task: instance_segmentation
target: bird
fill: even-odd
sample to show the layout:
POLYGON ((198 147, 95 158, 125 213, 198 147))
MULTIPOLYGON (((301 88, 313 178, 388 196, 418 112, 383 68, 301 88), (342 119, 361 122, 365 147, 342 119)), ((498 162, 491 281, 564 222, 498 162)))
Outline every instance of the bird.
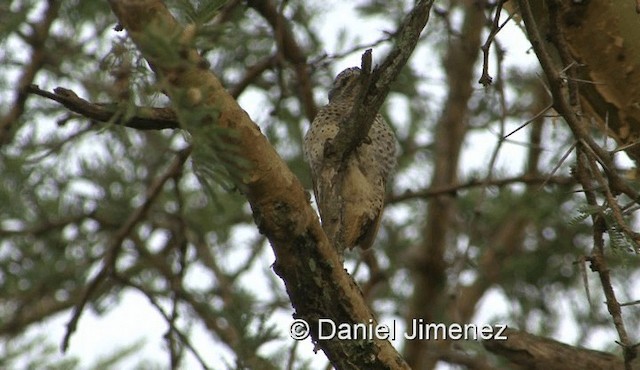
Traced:
POLYGON ((396 165, 396 138, 392 129, 378 112, 364 141, 347 155, 343 163, 336 164, 328 158, 327 144, 335 138, 341 125, 345 122, 360 94, 364 93, 360 82, 361 68, 353 67, 344 70, 337 75, 328 94, 328 104, 319 110, 304 138, 303 149, 305 158, 310 167, 315 198, 323 228, 329 239, 341 254, 347 249, 352 249, 357 246, 364 250, 372 246, 380 224, 384 203, 386 185, 396 165))

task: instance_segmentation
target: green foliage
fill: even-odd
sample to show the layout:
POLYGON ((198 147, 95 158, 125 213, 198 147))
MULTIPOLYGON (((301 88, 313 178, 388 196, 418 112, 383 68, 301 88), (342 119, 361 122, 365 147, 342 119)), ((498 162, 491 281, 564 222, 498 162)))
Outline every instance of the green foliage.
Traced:
MULTIPOLYGON (((33 82, 48 90, 61 85, 91 101, 116 106, 124 118, 137 114, 136 106, 174 107, 182 130, 140 131, 85 119, 44 98, 29 95, 25 111, 12 126, 16 137, 0 149, 0 368, 78 369, 78 358, 55 358, 54 348, 29 335, 28 328, 78 305, 89 281, 102 264, 114 239, 136 212, 146 205, 152 183, 163 177, 179 150, 190 145, 194 152, 179 172, 167 177, 155 197, 121 242, 113 274, 89 296, 88 306, 99 314, 110 310, 133 283, 169 315, 174 314, 174 327, 190 338, 193 326, 206 330, 224 356, 208 352, 207 343, 191 343, 210 367, 247 368, 286 368, 320 368, 304 342, 296 348, 274 316, 291 317, 292 309, 281 280, 270 270, 273 256, 264 237, 259 234, 246 201, 237 187, 250 164, 243 160, 233 131, 217 127, 218 109, 195 107, 189 99, 203 91, 172 91, 173 102, 165 96, 166 88, 123 32, 112 30, 116 20, 104 2, 65 1, 45 46, 46 62, 33 82)), ((373 252, 380 269, 368 299, 379 317, 406 318, 411 303, 420 290, 414 277, 424 270, 425 228, 429 201, 451 205, 454 214, 444 236, 447 246, 441 264, 445 270, 443 295, 476 286, 481 287, 474 307, 496 291, 510 306, 507 313, 484 313, 491 321, 518 325, 537 333, 556 333, 569 319, 580 328, 576 342, 585 343, 593 333, 612 329, 600 286, 589 280, 592 307, 587 300, 580 269, 593 276, 582 258, 592 250, 590 216, 604 213, 609 237, 608 255, 622 299, 631 301, 638 272, 628 236, 607 208, 587 206, 576 185, 513 182, 499 185, 483 185, 488 168, 471 169, 463 162, 453 185, 478 184, 437 194, 427 194, 437 160, 453 165, 437 155, 436 129, 449 88, 441 68, 449 45, 459 37, 460 8, 446 3, 434 13, 416 55, 399 76, 381 112, 397 133, 400 148, 396 175, 389 185, 390 199, 373 252), (492 265, 482 266, 493 255, 492 265), (512 229, 514 237, 502 237, 512 229)), ((288 61, 271 24, 244 2, 214 1, 174 0, 166 2, 181 24, 195 26, 194 38, 184 41, 178 33, 167 39, 151 33, 155 57, 181 65, 181 48, 196 46, 227 89, 236 93, 240 103, 306 188, 311 189, 310 175, 300 147, 308 123, 295 63, 306 63, 317 105, 322 103, 339 64, 358 65, 364 46, 381 39, 373 54, 381 62, 393 30, 413 1, 367 1, 356 4, 357 25, 336 23, 333 45, 326 44, 322 17, 335 3, 277 2, 277 9, 285 18, 307 60, 288 61), (266 69, 255 77, 249 72, 266 62, 266 69)), ((496 78, 501 87, 474 90, 466 115, 465 149, 475 159, 478 147, 493 147, 502 129, 511 130, 539 112, 541 81, 532 70, 505 67, 496 78)), ((10 103, 0 109, 2 116, 9 110, 20 73, 27 67, 31 47, 21 35, 30 29, 25 20, 36 20, 43 2, 25 1, 0 5, 0 100, 10 103)), ((538 149, 543 153, 534 167, 544 177, 556 165, 574 138, 556 119, 544 119, 542 141, 534 143, 525 135, 509 143, 524 154, 496 164, 489 180, 513 177, 528 170, 527 156, 538 149)), ((122 360, 139 355, 141 343, 117 349, 91 366, 96 369, 118 368, 122 360)), ((347 266, 364 288, 369 282, 371 268, 356 251, 346 256, 347 266)), ((155 359, 140 362, 136 368, 166 368, 155 359)), ((486 355, 478 344, 467 344, 471 354, 486 355)), ((625 320, 635 326, 640 316, 630 310, 625 320)), ((555 175, 568 174, 571 156, 555 175)), ((178 340, 178 351, 191 352, 178 340)))
MULTIPOLYGON (((92 370, 113 370, 122 368, 123 361, 131 360, 141 348, 144 343, 140 342, 113 349, 111 353, 101 358, 97 359, 94 363, 81 366, 78 358, 72 357, 60 358, 57 346, 51 343, 50 339, 42 335, 13 342, 5 342, 0 349, 0 367, 4 369, 23 369, 74 370, 79 369, 92 370)), ((150 369, 152 363, 148 362, 144 369, 150 369)), ((145 361, 136 359, 141 364, 145 361)))
POLYGON ((4 2, 0 7, 0 46, 5 47, 8 36, 20 25, 26 20, 29 11, 34 5, 24 1, 20 5, 12 10, 10 4, 11 3, 4 2))
POLYGON ((178 12, 178 14, 185 18, 185 21, 199 25, 205 25, 213 20, 215 16, 219 13, 220 8, 224 6, 228 2, 227 0, 201 1, 177 0, 167 2, 168 6, 175 8, 178 12))
POLYGON ((75 358, 57 359, 55 355, 57 351, 56 347, 47 341, 47 339, 41 336, 19 341, 12 343, 10 342, 4 343, 0 351, 0 367, 7 369, 38 369, 67 370, 78 369, 79 361, 75 358))

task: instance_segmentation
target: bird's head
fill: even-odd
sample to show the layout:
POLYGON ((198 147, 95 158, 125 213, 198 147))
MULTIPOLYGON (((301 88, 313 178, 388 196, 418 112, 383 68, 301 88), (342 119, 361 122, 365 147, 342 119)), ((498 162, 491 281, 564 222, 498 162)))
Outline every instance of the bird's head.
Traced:
POLYGON ((344 70, 338 74, 334 80, 332 87, 328 94, 329 102, 330 102, 334 99, 352 99, 356 97, 360 91, 360 86, 359 77, 361 74, 361 69, 357 67, 352 67, 344 70))

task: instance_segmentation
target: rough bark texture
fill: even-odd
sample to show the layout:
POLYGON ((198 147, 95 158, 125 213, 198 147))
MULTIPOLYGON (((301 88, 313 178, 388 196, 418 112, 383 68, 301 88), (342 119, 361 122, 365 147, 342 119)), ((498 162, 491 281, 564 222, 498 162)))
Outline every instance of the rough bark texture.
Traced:
MULTIPOLYGON (((595 180, 603 187, 607 205, 616 217, 616 228, 622 229, 631 240, 635 240, 636 233, 630 229, 623 218, 617 195, 622 193, 633 199, 638 199, 638 194, 625 179, 618 175, 612 155, 604 145, 597 144, 591 132, 593 122, 598 124, 622 145, 618 150, 624 150, 637 161, 639 152, 636 144, 638 127, 633 117, 637 109, 634 71, 637 63, 636 48, 625 44, 624 34, 632 35, 619 19, 624 14, 618 13, 623 7, 609 3, 599 2, 598 7, 592 6, 593 2, 566 2, 555 0, 531 3, 525 0, 519 0, 517 13, 521 15, 530 41, 543 69, 553 101, 552 107, 562 116, 576 138, 578 158, 576 177, 584 190, 587 203, 591 206, 600 206, 598 196, 591 188, 595 180)), ((622 317, 622 309, 612 286, 610 272, 604 257, 604 242, 603 233, 615 231, 614 227, 604 226, 604 214, 592 214, 594 248, 592 254, 586 258, 592 270, 598 273, 606 299, 606 304, 619 337, 625 360, 625 369, 630 370, 637 357, 637 345, 632 343, 622 317)), ((572 363, 571 367, 585 368, 596 366, 589 363, 578 365, 572 363)), ((547 367, 543 361, 538 361, 534 368, 547 367)), ((632 14, 629 7, 626 14, 632 14)))
MULTIPOLYGON (((304 319, 310 324, 312 336, 318 338, 314 325, 321 318, 330 318, 336 323, 366 323, 375 321, 356 284, 343 268, 336 253, 329 243, 319 224, 317 216, 310 206, 308 197, 300 183, 268 142, 260 130, 208 69, 196 50, 184 45, 177 45, 180 60, 166 61, 155 53, 154 42, 159 38, 170 39, 175 36, 188 37, 188 30, 182 29, 161 1, 149 0, 138 1, 124 0, 111 0, 111 7, 121 23, 164 84, 176 111, 190 107, 209 108, 218 112, 216 126, 234 131, 235 145, 242 149, 242 154, 249 166, 242 175, 242 182, 237 184, 246 196, 252 208, 255 221, 261 232, 268 237, 276 256, 274 270, 283 280, 292 303, 296 311, 295 317, 304 319), (185 93, 195 99, 185 101, 179 97, 185 93), (175 105, 187 104, 181 107, 175 105)), ((376 339, 372 341, 331 339, 319 341, 318 345, 337 369, 402 369, 408 366, 388 341, 376 339)))
MULTIPOLYGON (((581 348, 568 345, 551 339, 540 337, 513 329, 508 329, 504 332, 508 340, 488 340, 483 343, 484 347, 488 350, 528 369, 560 370, 573 369, 606 370, 625 369, 623 359, 610 353, 581 348)), ((640 369, 640 364, 636 364, 632 369, 640 369)))
MULTIPOLYGON (((583 113, 603 129, 607 130, 636 162, 640 159, 640 145, 636 145, 640 137, 640 107, 637 102, 640 101, 640 40, 637 36, 638 30, 638 15, 633 1, 623 1, 606 0, 598 1, 562 2, 559 8, 560 20, 557 25, 563 33, 566 40, 566 48, 575 62, 573 66, 559 65, 559 69, 564 70, 569 82, 577 82, 583 113)), ((542 35, 547 35, 553 22, 544 1, 530 3, 542 35)), ((553 48, 552 44, 548 43, 548 48, 553 48)))

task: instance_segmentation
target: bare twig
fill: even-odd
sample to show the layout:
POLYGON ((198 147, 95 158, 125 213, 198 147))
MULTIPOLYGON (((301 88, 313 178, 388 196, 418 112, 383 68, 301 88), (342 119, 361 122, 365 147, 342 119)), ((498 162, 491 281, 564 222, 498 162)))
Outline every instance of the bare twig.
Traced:
POLYGON ((549 25, 550 29, 548 35, 558 51, 562 63, 565 67, 561 70, 559 75, 567 82, 567 88, 569 104, 575 109, 575 112, 580 113, 581 109, 579 105, 579 93, 576 72, 576 66, 578 65, 571 55, 568 48, 564 35, 564 30, 560 25, 562 21, 560 9, 561 5, 560 1, 556 0, 552 0, 547 3, 550 19, 549 25))
POLYGON ((590 155, 588 158, 592 174, 603 190, 608 205, 615 220, 615 223, 629 239, 634 242, 634 249, 636 253, 640 253, 640 247, 638 244, 638 234, 632 231, 624 219, 620 207, 610 189, 607 182, 600 172, 595 160, 590 155))
MULTIPOLYGON (((592 271, 597 272, 601 282, 606 299, 607 307, 612 318, 622 344, 625 361, 625 370, 631 370, 631 366, 630 361, 637 355, 635 347, 630 345, 628 335, 621 316, 621 308, 617 301, 611 282, 610 274, 604 253, 604 242, 603 235, 606 230, 605 217, 604 213, 602 211, 592 214, 593 228, 593 235, 594 247, 591 255, 584 258, 590 262, 592 271)), ((594 190, 590 190, 593 168, 590 164, 589 154, 583 150, 585 144, 581 144, 578 148, 578 161, 575 173, 577 179, 585 190, 585 194, 588 204, 592 206, 598 206, 597 199, 594 190)))
POLYGON ((545 113, 554 105, 550 104, 534 116, 506 135, 505 135, 503 139, 507 139, 508 138, 519 131, 524 128, 532 122, 536 120, 545 114, 545 113))
POLYGON ((235 98, 239 97, 242 93, 247 87, 267 70, 273 67, 276 63, 276 58, 273 56, 269 56, 259 61, 255 64, 247 68, 244 75, 240 81, 229 90, 230 94, 235 98))
POLYGON ((622 307, 627 306, 640 305, 640 300, 635 300, 637 301, 634 301, 622 303, 618 304, 622 307))
POLYGON ((395 35, 391 33, 385 33, 385 36, 380 38, 377 40, 369 43, 363 44, 359 44, 338 53, 332 54, 331 55, 323 54, 316 58, 310 61, 310 65, 317 66, 319 65, 322 66, 332 60, 344 58, 354 53, 359 52, 362 50, 371 49, 380 45, 391 41, 395 35))
POLYGON ((631 362, 637 355, 637 348, 630 343, 629 339, 622 317, 620 304, 618 302, 612 284, 609 268, 604 255, 604 241, 602 237, 604 226, 604 219, 600 218, 598 222, 602 226, 598 227, 594 227, 594 247, 593 254, 586 259, 591 263, 591 270, 597 272, 600 279, 606 299, 606 304, 609 312, 612 318, 620 339, 620 344, 622 347, 626 370, 632 370, 631 362))
POLYGON ((481 49, 483 53, 483 69, 482 74, 478 82, 486 87, 492 84, 493 78, 489 74, 488 70, 489 66, 489 53, 491 44, 497 35, 503 28, 512 18, 514 14, 509 14, 508 18, 501 24, 499 22, 503 5, 506 0, 499 0, 497 4, 491 30, 485 42, 482 46, 481 49))
POLYGON ((559 169, 564 162, 576 147, 576 143, 573 143, 565 152, 558 162, 554 167, 540 187, 540 189, 544 188, 549 181, 559 169))
MULTIPOLYGON (((567 92, 561 70, 556 65, 540 35, 528 1, 520 0, 518 2, 529 38, 541 64, 549 83, 549 87, 552 94, 554 107, 564 118, 579 143, 576 176, 584 189, 588 204, 597 206, 596 195, 592 189, 591 178, 600 176, 598 168, 594 164, 594 159, 601 165, 609 181, 604 184, 605 192, 615 191, 625 193, 632 199, 637 200, 639 195, 616 173, 616 168, 612 158, 604 149, 597 145, 588 133, 577 106, 577 91, 575 85, 570 85, 567 92)), ((625 366, 626 370, 631 370, 631 360, 637 356, 637 348, 631 345, 621 317, 620 307, 615 297, 604 253, 604 247, 603 234, 606 229, 603 211, 592 215, 594 227, 593 235, 594 245, 594 252, 589 258, 593 270, 598 272, 607 301, 607 305, 620 339, 625 359, 625 366)), ((552 1, 548 4, 549 8, 551 28, 557 31, 553 36, 552 41, 560 54, 563 63, 568 66, 572 63, 561 31, 560 22, 559 2, 552 1)))
MULTIPOLYGON (((504 91, 504 86, 503 81, 500 80, 497 85, 497 91, 499 98, 500 105, 499 124, 499 129, 498 140, 492 153, 487 167, 488 169, 485 178, 485 182, 490 182, 493 176, 497 159, 503 144, 505 141, 507 136, 504 135, 506 123, 507 111, 507 106, 504 91)), ((502 54, 498 52, 497 64, 497 68, 500 78, 502 75, 502 54)), ((487 194, 486 192, 482 192, 480 198, 477 202, 477 204, 483 204, 487 194)), ((498 17, 502 6, 502 0, 498 6, 496 17, 498 17)), ((487 47, 487 54, 489 49, 489 39, 485 44, 487 47)), ((485 65, 483 69, 483 74, 485 73, 484 69, 488 67, 485 65)), ((488 65, 488 60, 485 61, 488 65)), ((492 81, 488 81, 487 86, 488 84, 492 81)), ((497 18, 496 20, 496 26, 497 24, 497 18)))
MULTIPOLYGON (((108 122, 113 121, 115 115, 120 114, 121 110, 117 104, 108 104, 92 103, 77 96, 77 94, 71 90, 60 87, 54 89, 54 94, 41 89, 37 85, 32 85, 27 88, 27 92, 34 94, 56 101, 64 106, 68 109, 85 117, 101 122, 108 122)), ((169 128, 179 128, 180 126, 174 111, 170 108, 159 108, 135 107, 136 114, 126 121, 115 120, 113 124, 117 124, 141 130, 159 130, 169 128)))
POLYGON ((561 185, 572 185, 575 181, 569 177, 555 176, 522 175, 500 179, 492 179, 489 181, 482 179, 472 179, 464 183, 441 187, 435 187, 419 191, 408 191, 401 194, 391 195, 386 199, 386 203, 392 204, 405 201, 411 199, 426 199, 437 196, 447 194, 455 195, 459 191, 477 187, 492 186, 496 186, 500 187, 520 183, 526 184, 547 183, 551 183, 561 185))
POLYGON ((272 0, 248 0, 247 5, 257 11, 270 25, 276 34, 276 38, 279 50, 287 61, 293 65, 298 82, 300 102, 304 109, 308 120, 312 121, 316 114, 317 110, 313 96, 312 82, 308 67, 305 53, 298 43, 285 17, 279 13, 277 8, 272 0))
POLYGON ((174 313, 170 314, 164 311, 164 310, 153 294, 142 286, 134 282, 130 279, 121 277, 119 274, 115 274, 115 278, 124 285, 133 288, 144 295, 155 309, 162 316, 169 326, 171 333, 175 333, 179 338, 181 342, 185 345, 194 356, 203 369, 208 370, 209 368, 204 359, 191 343, 187 335, 184 334, 176 325, 174 317, 174 313))
POLYGON ((369 273, 369 279, 362 286, 363 295, 370 303, 373 301, 375 288, 379 286, 382 283, 388 282, 388 273, 380 265, 373 250, 369 249, 370 250, 361 251, 362 262, 367 265, 369 273))
POLYGON ((590 290, 588 282, 588 278, 585 265, 586 265, 587 258, 583 256, 573 264, 578 264, 580 273, 585 290, 586 297, 590 307, 594 306, 593 305, 592 303, 590 290))

